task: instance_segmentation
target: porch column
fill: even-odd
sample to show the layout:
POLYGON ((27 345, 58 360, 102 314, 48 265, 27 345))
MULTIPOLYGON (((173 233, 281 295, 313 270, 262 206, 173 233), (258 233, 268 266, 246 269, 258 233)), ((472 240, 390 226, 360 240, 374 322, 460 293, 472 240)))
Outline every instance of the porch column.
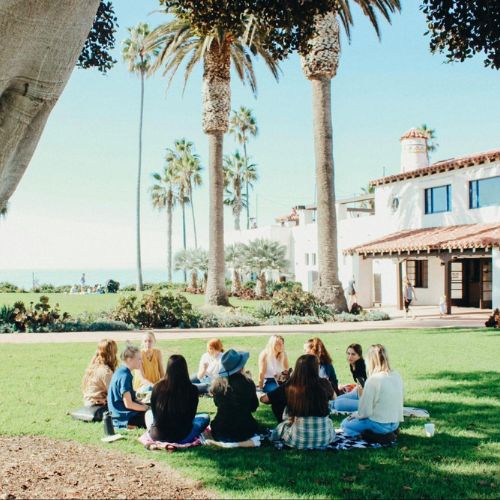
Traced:
POLYGON ((396 277, 397 281, 397 306, 399 310, 403 310, 403 298, 402 277, 402 262, 398 260, 397 267, 396 277))
POLYGON ((451 262, 450 257, 446 256, 441 258, 441 260, 444 261, 444 291, 446 298, 446 314, 451 316, 451 306, 452 308, 451 299, 451 262))

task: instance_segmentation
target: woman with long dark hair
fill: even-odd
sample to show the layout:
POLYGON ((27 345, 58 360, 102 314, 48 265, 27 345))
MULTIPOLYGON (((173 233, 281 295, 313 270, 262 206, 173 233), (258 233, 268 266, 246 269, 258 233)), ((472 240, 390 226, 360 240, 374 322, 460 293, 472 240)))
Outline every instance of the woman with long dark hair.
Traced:
POLYGON ((332 422, 329 417, 329 401, 334 395, 332 387, 328 380, 319 376, 319 364, 317 356, 308 354, 299 357, 289 381, 274 391, 262 396, 261 402, 273 404, 275 413, 278 407, 284 407, 283 420, 273 432, 272 439, 281 440, 288 446, 300 449, 316 449, 325 447, 334 439, 335 433, 332 422))
POLYGON ((331 403, 332 408, 338 411, 350 412, 357 411, 359 404, 359 398, 361 397, 364 385, 367 378, 366 368, 361 345, 357 344, 350 344, 346 351, 346 355, 349 366, 355 385, 351 390, 340 395, 331 403))
POLYGON ((209 423, 209 417, 205 414, 196 415, 199 398, 198 391, 190 380, 186 360, 182 355, 171 355, 168 361, 165 376, 153 388, 151 399, 151 411, 146 414, 146 422, 151 438, 155 440, 182 444, 190 442, 200 435, 209 423))
POLYGON ((321 378, 325 378, 329 380, 336 395, 340 395, 342 393, 338 385, 338 380, 332 361, 332 359, 321 339, 317 337, 315 337, 308 340, 304 345, 304 353, 314 355, 318 357, 319 365, 319 374, 321 378))

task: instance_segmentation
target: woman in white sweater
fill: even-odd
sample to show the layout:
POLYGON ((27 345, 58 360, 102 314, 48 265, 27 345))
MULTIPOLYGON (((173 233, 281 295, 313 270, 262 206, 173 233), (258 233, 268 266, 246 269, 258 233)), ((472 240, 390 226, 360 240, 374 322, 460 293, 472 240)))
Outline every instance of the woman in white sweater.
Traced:
POLYGON ((346 436, 353 437, 357 436, 368 430, 378 434, 386 434, 395 431, 403 420, 403 383, 399 374, 391 370, 386 349, 380 343, 370 347, 366 356, 368 378, 360 398, 358 411, 352 414, 342 422, 341 426, 346 436))

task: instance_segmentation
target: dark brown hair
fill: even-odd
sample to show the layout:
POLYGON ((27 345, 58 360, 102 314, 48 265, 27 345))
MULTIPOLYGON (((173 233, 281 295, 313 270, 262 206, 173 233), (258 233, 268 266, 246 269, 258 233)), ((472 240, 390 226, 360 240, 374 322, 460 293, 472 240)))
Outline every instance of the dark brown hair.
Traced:
POLYGON ((347 352, 347 349, 352 349, 361 359, 363 358, 362 351, 362 346, 359 344, 353 343, 348 346, 346 350, 347 352))
POLYGON ((190 380, 186 360, 182 355, 171 355, 167 364, 165 376, 154 386, 155 405, 157 410, 174 418, 178 415, 185 415, 185 408, 191 404, 191 388, 192 384, 190 380))
POLYGON ((332 359, 325 346, 323 342, 317 336, 308 340, 309 349, 311 353, 317 356, 321 365, 326 365, 332 363, 332 359))
POLYGON ((306 354, 299 357, 296 362, 295 367, 285 389, 288 415, 297 417, 309 415, 313 408, 317 406, 317 401, 326 397, 326 393, 319 377, 319 363, 317 355, 306 354))

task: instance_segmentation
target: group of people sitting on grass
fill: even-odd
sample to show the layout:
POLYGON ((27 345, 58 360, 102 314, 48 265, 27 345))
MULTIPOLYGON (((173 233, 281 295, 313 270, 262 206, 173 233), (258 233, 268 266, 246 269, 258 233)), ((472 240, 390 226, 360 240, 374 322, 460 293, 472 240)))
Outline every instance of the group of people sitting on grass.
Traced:
POLYGON ((142 349, 128 344, 121 354, 122 365, 118 366, 116 341, 106 339, 100 342, 96 353, 86 371, 83 383, 85 405, 107 405, 113 419, 113 425, 118 428, 134 426, 147 428, 153 440, 180 444, 189 443, 198 438, 210 423, 212 439, 225 442, 239 442, 246 441, 262 431, 253 414, 261 403, 270 405, 278 423, 271 436, 271 440, 282 440, 286 445, 301 449, 323 448, 334 440, 335 432, 332 421, 329 416, 332 411, 353 412, 340 424, 344 434, 350 437, 364 436, 368 433, 392 439, 403 418, 403 385, 400 375, 391 369, 386 348, 379 344, 371 345, 366 354, 366 365, 360 344, 350 344, 345 352, 354 383, 340 386, 331 357, 320 338, 309 339, 304 346, 304 354, 297 359, 294 368, 290 371, 284 338, 278 335, 272 335, 266 347, 259 355, 259 375, 257 387, 245 367, 250 354, 232 349, 225 351, 219 338, 210 340, 207 345, 207 352, 202 355, 197 373, 190 377, 186 360, 182 355, 174 354, 168 360, 165 371, 162 362, 160 350, 156 348, 154 333, 144 334, 142 349), (197 414, 200 394, 212 396, 217 412, 211 423, 208 414, 197 414), (138 399, 136 390, 141 394, 150 391, 150 403, 146 404, 138 399))

